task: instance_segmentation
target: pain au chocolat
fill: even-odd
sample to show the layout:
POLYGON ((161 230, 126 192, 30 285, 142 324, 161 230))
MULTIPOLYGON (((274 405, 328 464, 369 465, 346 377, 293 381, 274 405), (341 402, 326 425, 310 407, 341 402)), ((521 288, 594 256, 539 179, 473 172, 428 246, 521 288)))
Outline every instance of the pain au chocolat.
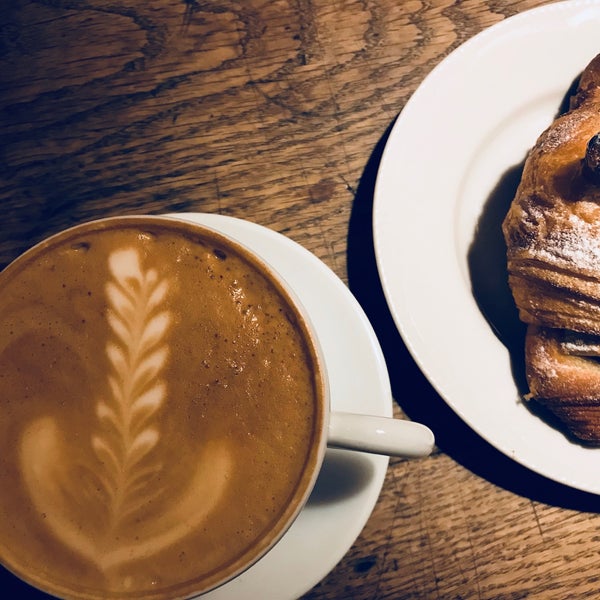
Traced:
POLYGON ((520 184, 503 224, 503 231, 507 246, 509 283, 522 321, 527 324, 525 347, 526 375, 530 393, 526 395, 544 406, 563 422, 567 433, 586 444, 600 445, 600 54, 583 71, 566 110, 540 136, 526 158, 520 184))

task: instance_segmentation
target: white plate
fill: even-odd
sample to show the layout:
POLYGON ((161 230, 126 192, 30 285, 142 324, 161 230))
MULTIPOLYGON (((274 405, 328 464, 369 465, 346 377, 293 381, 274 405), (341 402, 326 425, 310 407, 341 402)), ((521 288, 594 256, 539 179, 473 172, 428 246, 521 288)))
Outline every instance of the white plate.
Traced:
MULTIPOLYGON (((344 284, 329 268, 311 253, 285 236, 251 222, 214 214, 180 213, 173 216, 199 222, 230 236, 253 250, 281 274, 296 292, 317 329, 330 379, 332 409, 386 416, 392 416, 392 397, 385 360, 370 324, 360 306, 344 284)), ((213 600, 280 600, 297 598, 309 590, 327 575, 353 544, 367 521, 379 496, 389 461, 387 457, 342 450, 328 450, 321 473, 309 501, 293 525, 274 549, 245 573, 233 581, 201 598, 213 600)))
POLYGON ((553 120, 568 89, 587 63, 600 51, 600 1, 573 1, 548 5, 516 15, 478 34, 449 55, 428 75, 402 111, 392 129, 383 154, 375 190, 373 221, 376 257, 385 294, 396 325, 419 366, 443 398, 466 423, 500 451, 541 475, 584 491, 600 493, 600 451, 571 443, 562 433, 523 404, 513 375, 510 353, 481 312, 481 278, 486 252, 489 284, 485 301, 491 314, 514 309, 501 294, 506 278, 499 228, 515 185, 505 175, 522 161, 540 133, 553 120), (475 240, 478 264, 478 281, 472 280, 469 250, 475 240), (499 293, 494 302, 494 285, 499 293))

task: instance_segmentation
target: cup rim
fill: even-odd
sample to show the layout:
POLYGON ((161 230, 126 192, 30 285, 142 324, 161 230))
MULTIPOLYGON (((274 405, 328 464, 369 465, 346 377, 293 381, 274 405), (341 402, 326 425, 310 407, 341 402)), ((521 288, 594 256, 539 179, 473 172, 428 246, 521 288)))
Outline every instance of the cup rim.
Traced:
MULTIPOLYGON (((167 215, 136 214, 97 218, 69 226, 44 238, 19 255, 0 272, 0 281, 8 277, 26 261, 69 237, 88 230, 106 230, 124 225, 131 226, 156 225, 210 238, 231 248, 253 268, 258 270, 274 287, 293 311, 297 327, 301 331, 313 364, 316 398, 318 409, 315 413, 313 437, 316 441, 308 452, 299 483, 292 495, 289 503, 275 522, 276 533, 272 536, 267 535, 254 541, 250 551, 246 551, 240 558, 231 562, 233 566, 220 574, 210 575, 201 577, 202 585, 196 580, 186 580, 161 589, 135 595, 136 599, 153 599, 172 592, 177 597, 190 597, 211 591, 234 579, 255 564, 277 544, 289 529, 305 505, 316 483, 324 458, 327 446, 330 405, 330 392, 325 360, 315 327, 306 309, 294 290, 280 273, 262 257, 246 245, 231 236, 206 225, 167 215)), ((90 599, 105 598, 107 592, 97 591, 74 590, 71 586, 41 576, 39 572, 16 564, 2 552, 0 563, 11 572, 28 583, 51 593, 77 594, 73 597, 90 599)), ((134 597, 120 593, 119 598, 134 597)))

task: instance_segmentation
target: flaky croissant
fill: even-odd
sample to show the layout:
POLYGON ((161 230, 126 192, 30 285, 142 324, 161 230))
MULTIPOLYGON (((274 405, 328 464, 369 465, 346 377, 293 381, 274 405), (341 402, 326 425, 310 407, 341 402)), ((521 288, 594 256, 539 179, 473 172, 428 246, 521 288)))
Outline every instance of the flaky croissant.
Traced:
POLYGON ((503 231, 507 247, 509 282, 522 322, 528 323, 525 346, 526 374, 531 396, 562 420, 571 434, 587 443, 600 444, 600 54, 583 71, 567 112, 557 118, 540 136, 526 159, 520 184, 503 224, 503 231))

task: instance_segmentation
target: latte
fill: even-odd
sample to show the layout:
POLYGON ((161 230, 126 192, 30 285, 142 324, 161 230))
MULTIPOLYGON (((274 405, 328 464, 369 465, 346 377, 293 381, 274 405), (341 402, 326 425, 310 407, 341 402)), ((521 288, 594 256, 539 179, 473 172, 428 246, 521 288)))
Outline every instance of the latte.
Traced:
POLYGON ((0 562, 17 575, 54 595, 78 598, 164 598, 190 596, 213 587, 249 565, 282 534, 300 508, 313 483, 322 453, 326 402, 321 367, 306 324, 286 291, 251 254, 222 236, 198 226, 166 218, 124 217, 87 224, 55 236, 32 249, 0 273, 0 562))

